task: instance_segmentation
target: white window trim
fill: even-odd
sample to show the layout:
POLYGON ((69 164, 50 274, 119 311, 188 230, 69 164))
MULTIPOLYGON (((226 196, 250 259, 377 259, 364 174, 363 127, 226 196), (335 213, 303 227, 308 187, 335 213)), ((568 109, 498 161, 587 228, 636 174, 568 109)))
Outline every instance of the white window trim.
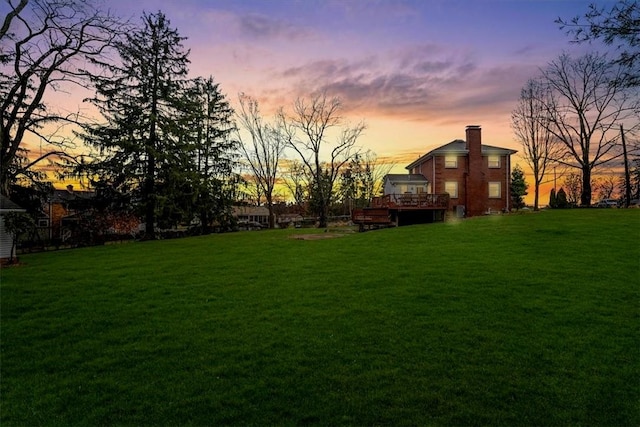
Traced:
POLYGON ((499 155, 489 155, 488 158, 488 167, 494 169, 499 169, 501 166, 501 159, 499 155), (492 165, 492 161, 491 163, 492 158, 497 158, 497 165, 492 165))
POLYGON ((502 196, 502 186, 500 181, 493 181, 488 183, 489 189, 488 187, 489 193, 489 198, 492 199, 500 199, 502 196), (495 185, 497 184, 497 188, 498 192, 496 196, 491 194, 491 190, 492 184, 495 185))
POLYGON ((445 155, 445 159, 444 160, 445 164, 445 168, 450 169, 456 169, 458 166, 458 156, 454 155, 445 155), (453 165, 449 165, 448 162, 452 162, 453 165))
POLYGON ((449 193, 450 198, 453 199, 457 199, 458 197, 458 182, 456 181, 445 181, 444 186, 445 192, 449 192, 447 190, 447 184, 455 184, 455 193, 453 194, 449 193))

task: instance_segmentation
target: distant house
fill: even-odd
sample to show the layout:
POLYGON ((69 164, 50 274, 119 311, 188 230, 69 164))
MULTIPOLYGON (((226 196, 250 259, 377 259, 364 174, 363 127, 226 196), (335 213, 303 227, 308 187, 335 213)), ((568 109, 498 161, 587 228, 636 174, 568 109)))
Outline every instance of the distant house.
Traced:
POLYGON ((65 189, 55 189, 47 202, 47 206, 43 209, 44 213, 43 217, 39 219, 39 225, 44 225, 45 218, 49 221, 50 233, 50 238, 55 239, 59 239, 63 242, 69 239, 79 220, 79 214, 80 214, 92 208, 92 203, 96 196, 95 191, 76 191, 72 185, 68 185, 65 189))
POLYGON ((5 196, 0 194, 0 263, 4 264, 5 263, 12 259, 13 253, 12 254, 13 249, 14 235, 6 230, 4 220, 5 215, 12 212, 21 213, 27 212, 22 208, 5 196))
POLYGON ((277 224, 278 228, 287 228, 291 226, 300 227, 304 221, 304 217, 302 215, 294 213, 290 213, 286 214, 281 214, 277 216, 277 224))
POLYGON ((444 219, 444 212, 449 211, 460 217, 464 216, 469 217, 495 212, 509 212, 511 155, 516 154, 515 150, 508 149, 482 144, 481 126, 471 125, 466 127, 466 140, 458 139, 430 151, 407 166, 408 174, 390 174, 385 177, 384 186, 384 196, 373 200, 370 207, 360 210, 353 210, 352 220, 362 228, 369 226, 401 225, 439 221, 444 219))
POLYGON ((269 213, 268 208, 261 206, 233 206, 233 215, 236 219, 238 227, 251 229, 260 228, 268 228, 269 222, 269 213))

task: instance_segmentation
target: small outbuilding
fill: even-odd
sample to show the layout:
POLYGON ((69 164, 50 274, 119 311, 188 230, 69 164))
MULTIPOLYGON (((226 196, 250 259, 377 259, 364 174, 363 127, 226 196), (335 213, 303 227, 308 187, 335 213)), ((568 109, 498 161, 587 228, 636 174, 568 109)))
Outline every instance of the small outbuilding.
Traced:
POLYGON ((17 213, 23 213, 27 211, 22 208, 7 197, 0 194, 0 263, 4 264, 8 262, 12 259, 13 243, 14 235, 6 230, 4 218, 6 214, 14 212, 17 213))

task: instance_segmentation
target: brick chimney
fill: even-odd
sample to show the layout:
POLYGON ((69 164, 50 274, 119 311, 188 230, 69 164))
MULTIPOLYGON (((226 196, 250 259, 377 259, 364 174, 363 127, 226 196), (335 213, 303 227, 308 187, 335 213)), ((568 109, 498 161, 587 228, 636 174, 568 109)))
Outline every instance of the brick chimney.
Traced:
POLYGON ((473 216, 482 215, 487 209, 488 190, 483 171, 483 163, 481 143, 481 127, 477 125, 470 125, 466 127, 466 147, 468 151, 468 172, 466 180, 466 210, 467 216, 473 216))
POLYGON ((478 125, 468 125, 466 128, 466 148, 469 150, 470 156, 472 151, 476 152, 481 155, 481 127, 478 125))

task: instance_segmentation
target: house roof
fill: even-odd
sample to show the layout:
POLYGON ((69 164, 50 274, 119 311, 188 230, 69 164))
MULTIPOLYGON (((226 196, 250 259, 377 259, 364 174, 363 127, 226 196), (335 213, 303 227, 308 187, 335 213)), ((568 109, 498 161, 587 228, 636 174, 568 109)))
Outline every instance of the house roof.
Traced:
MULTIPOLYGON (((428 158, 439 155, 454 154, 468 154, 467 143, 463 140, 457 139, 449 143, 433 149, 410 164, 406 166, 406 169, 410 169, 426 161, 428 158)), ((489 145, 481 144, 481 151, 483 155, 495 154, 498 155, 511 155, 516 153, 516 150, 508 149, 489 145)))
POLYGON ((66 202, 79 199, 88 200, 95 198, 96 194, 95 191, 83 191, 64 189, 55 189, 51 197, 50 201, 55 203, 66 202))
POLYGON ((384 179, 390 181, 393 183, 428 183, 428 181, 423 175, 419 174, 387 174, 384 179))
POLYGON ((25 212, 26 210, 22 208, 18 205, 5 196, 0 194, 0 211, 3 212, 25 212))
POLYGON ((238 216, 239 215, 265 216, 269 216, 269 211, 267 207, 261 206, 255 207, 257 206, 233 206, 233 214, 238 216))

